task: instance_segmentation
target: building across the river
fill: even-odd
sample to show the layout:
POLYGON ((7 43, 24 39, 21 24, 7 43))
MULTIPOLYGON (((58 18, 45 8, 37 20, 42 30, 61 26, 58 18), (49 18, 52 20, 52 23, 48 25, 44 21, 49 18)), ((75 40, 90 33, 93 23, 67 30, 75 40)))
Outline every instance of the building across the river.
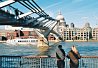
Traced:
POLYGON ((5 30, 0 30, 0 36, 2 37, 3 36, 7 38, 8 39, 14 39, 18 37, 22 38, 26 38, 25 39, 30 37, 31 35, 33 38, 37 38, 38 36, 34 30, 29 28, 16 27, 6 26, 4 27, 6 27, 5 30))
MULTIPOLYGON (((38 38, 39 36, 38 35, 33 28, 27 28, 19 27, 5 26, 5 29, 4 30, 0 30, 0 40, 3 40, 3 38, 7 38, 4 40, 10 39, 14 39, 19 37, 20 38, 24 39, 32 37, 33 38, 38 38)), ((56 40, 53 34, 51 34, 48 36, 48 40, 52 41, 56 40)))
POLYGON ((58 21, 59 19, 59 22, 55 28, 55 31, 61 35, 64 41, 65 40, 83 40, 81 41, 89 40, 93 40, 91 39, 96 40, 98 39, 98 28, 94 28, 94 29, 91 28, 89 23, 87 21, 84 27, 78 28, 75 27, 74 23, 71 23, 70 28, 69 26, 66 22, 63 15, 62 15, 60 11, 58 15, 56 18, 58 21))
MULTIPOLYGON (((61 13, 60 11, 56 18, 56 19, 59 20, 58 24, 55 26, 54 30, 59 34, 60 34, 64 41, 65 40, 73 40, 71 41, 78 40, 86 41, 89 40, 98 40, 98 28, 91 28, 89 23, 87 21, 85 25, 85 26, 80 28, 76 28, 74 23, 71 23, 70 26, 67 24, 64 17, 61 13)), ((20 36, 22 38, 27 38, 31 36, 35 38, 38 38, 38 36, 36 32, 35 32, 33 28, 27 28, 19 27, 5 26, 5 30, 0 30, 0 38, 1 40, 3 36, 4 37, 7 39, 15 39, 15 38, 20 36)), ((54 41, 52 40, 58 40, 58 39, 54 34, 50 33, 49 37, 48 35, 48 40, 54 41)))

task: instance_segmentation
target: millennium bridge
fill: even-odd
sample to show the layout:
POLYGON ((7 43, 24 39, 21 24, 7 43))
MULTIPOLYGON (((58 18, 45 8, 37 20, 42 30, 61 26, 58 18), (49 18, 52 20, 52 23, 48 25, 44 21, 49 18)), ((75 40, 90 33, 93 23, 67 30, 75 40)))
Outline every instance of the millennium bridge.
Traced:
MULTIPOLYGON (((58 36, 60 40, 61 39, 62 39, 59 34, 56 33, 53 29, 55 26, 59 21, 51 17, 42 9, 41 8, 34 0, 0 0, 0 25, 8 25, 20 27, 25 27, 39 29, 40 29, 45 31, 40 33, 43 34, 46 39, 50 32, 51 32, 58 36), (19 10, 19 8, 15 8, 14 4, 16 3, 22 6, 27 10, 30 12, 24 12, 24 10, 19 10)), ((57 68, 56 59, 54 56, 0 56, 0 68, 57 68)), ((82 56, 82 57, 79 61, 79 68, 98 68, 98 57, 96 56, 82 56)), ((65 65, 66 68, 69 68, 69 59, 66 58, 65 61, 66 62, 65 65)))
POLYGON ((37 3, 33 0, 2 0, 0 3, 0 25, 9 25, 19 27, 25 27, 38 29, 43 30, 43 32, 39 32, 44 35, 45 38, 47 38, 47 36, 48 36, 50 32, 52 32, 56 35, 61 39, 60 35, 56 33, 53 29, 58 22, 56 19, 54 19, 47 14, 43 9, 42 10, 38 4, 37 6, 37 3), (22 8, 26 8, 22 11, 21 10, 19 7, 15 8, 17 6, 22 6, 22 8), (27 11, 27 12, 25 11, 25 14, 24 11, 24 10, 28 10, 27 11), (18 5, 15 5, 16 4, 18 5))

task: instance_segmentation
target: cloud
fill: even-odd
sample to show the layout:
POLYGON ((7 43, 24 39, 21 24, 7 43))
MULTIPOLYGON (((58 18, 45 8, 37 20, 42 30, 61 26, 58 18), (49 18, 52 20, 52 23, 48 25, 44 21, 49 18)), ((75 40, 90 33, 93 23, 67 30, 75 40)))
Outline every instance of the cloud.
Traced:
POLYGON ((47 15, 48 13, 50 17, 54 17, 54 16, 53 12, 49 11, 47 11, 47 15))
POLYGON ((46 7, 45 9, 49 9, 50 8, 58 5, 64 2, 57 2, 59 3, 55 3, 46 7))
POLYGON ((85 16, 86 17, 81 17, 81 18, 84 22, 88 22, 89 21, 89 17, 85 16))
POLYGON ((39 0, 35 0, 33 1, 37 1, 39 0))
POLYGON ((93 17, 98 21, 98 17, 96 16, 93 17))
POLYGON ((84 17, 80 18, 82 19, 88 19, 88 17, 86 16, 84 17))
POLYGON ((73 3, 76 3, 84 1, 85 0, 72 0, 73 3))

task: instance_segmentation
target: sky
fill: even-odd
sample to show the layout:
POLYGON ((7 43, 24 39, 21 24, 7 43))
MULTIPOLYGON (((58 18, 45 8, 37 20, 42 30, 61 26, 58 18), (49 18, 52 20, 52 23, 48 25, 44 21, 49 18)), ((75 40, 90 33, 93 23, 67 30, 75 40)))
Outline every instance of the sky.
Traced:
MULTIPOLYGON (((56 18, 60 10, 62 12, 60 13, 64 16, 66 23, 70 25, 70 23, 74 23, 75 25, 75 27, 83 27, 87 22, 91 24, 90 25, 92 28, 97 27, 98 27, 98 0, 34 0, 45 12, 51 16, 51 17, 56 18)), ((26 9, 22 7, 22 5, 17 6, 19 5, 16 3, 11 5, 15 6, 13 7, 20 9, 18 10, 23 10, 25 12, 29 11, 27 10, 26 9)))
POLYGON ((98 25, 98 0, 35 0, 36 3, 48 14, 54 18, 56 18, 56 16, 57 16, 59 11, 61 11, 61 14, 64 16, 66 23, 70 25, 70 23, 74 23, 75 25, 75 27, 83 27, 87 22, 91 24, 90 25, 93 29, 93 27, 97 27, 98 25))

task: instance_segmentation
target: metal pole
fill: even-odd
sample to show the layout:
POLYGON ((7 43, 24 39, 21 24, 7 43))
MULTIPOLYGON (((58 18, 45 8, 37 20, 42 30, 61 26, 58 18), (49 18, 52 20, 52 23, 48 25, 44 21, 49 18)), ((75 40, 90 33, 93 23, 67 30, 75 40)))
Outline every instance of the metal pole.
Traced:
POLYGON ((42 66, 41 61, 41 56, 40 59, 40 68, 41 68, 41 64, 42 66))

